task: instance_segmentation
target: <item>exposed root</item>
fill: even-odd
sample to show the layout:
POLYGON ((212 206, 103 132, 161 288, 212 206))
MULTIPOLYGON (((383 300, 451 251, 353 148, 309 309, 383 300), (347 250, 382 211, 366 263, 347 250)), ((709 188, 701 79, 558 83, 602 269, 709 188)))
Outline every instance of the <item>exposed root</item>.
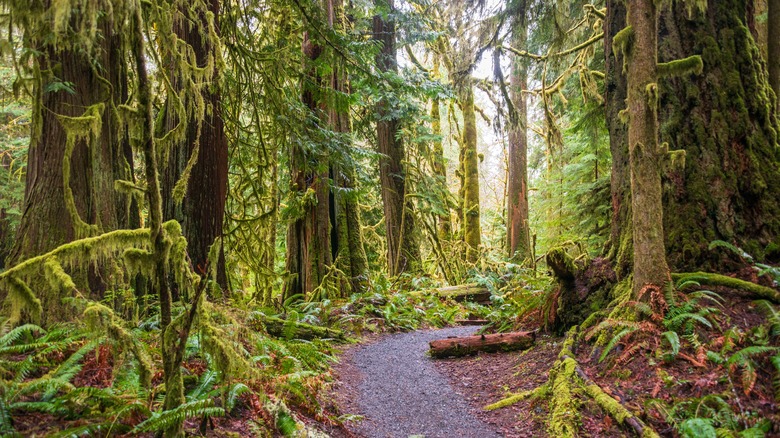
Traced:
POLYGON ((509 406, 528 398, 550 398, 550 418, 548 424, 548 431, 550 435, 560 437, 575 437, 578 433, 580 416, 579 411, 580 402, 577 395, 584 393, 593 399, 601 408, 604 412, 612 417, 619 423, 627 426, 634 430, 638 436, 655 438, 659 436, 655 431, 644 423, 617 400, 609 395, 586 374, 573 357, 573 353, 578 336, 578 327, 574 326, 569 332, 562 346, 559 358, 550 370, 547 382, 533 390, 513 394, 495 403, 486 406, 484 410, 494 410, 509 406))
POLYGON ((719 274, 700 272, 695 272, 691 273, 672 273, 672 279, 678 284, 690 281, 709 286, 721 286, 741 290, 746 292, 755 297, 769 300, 776 304, 780 303, 780 292, 774 289, 739 279, 719 274))

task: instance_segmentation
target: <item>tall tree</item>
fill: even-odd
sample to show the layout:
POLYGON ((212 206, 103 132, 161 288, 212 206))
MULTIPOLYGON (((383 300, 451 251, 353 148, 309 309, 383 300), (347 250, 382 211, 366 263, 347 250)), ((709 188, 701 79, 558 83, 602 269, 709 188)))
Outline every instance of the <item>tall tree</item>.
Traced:
POLYGON ((471 75, 466 72, 459 72, 455 75, 460 77, 453 82, 457 91, 463 115, 463 130, 460 144, 461 148, 462 188, 462 223, 463 237, 466 247, 466 261, 475 262, 479 256, 479 248, 481 244, 480 210, 479 187, 479 158, 477 148, 476 112, 474 100, 474 93, 471 75))
MULTIPOLYGON (((401 122, 392 107, 392 102, 386 97, 378 102, 377 139, 377 147, 380 154, 379 164, 381 191, 384 206, 389 276, 395 276, 405 272, 413 272, 419 269, 420 261, 419 244, 416 239, 415 220, 412 212, 413 204, 407 194, 404 145, 399 130, 401 122)), ((376 0, 375 5, 378 12, 373 19, 373 27, 374 39, 381 44, 381 49, 376 56, 376 65, 380 72, 397 74, 398 70, 396 56, 395 33, 395 23, 391 17, 395 12, 393 0, 376 0)))
MULTIPOLYGON (((435 137, 433 144, 433 170, 435 175, 446 190, 447 184, 447 176, 444 155, 441 124, 441 102, 438 97, 431 100, 431 125, 432 133, 435 137)), ((452 228, 451 217, 449 207, 449 200, 445 198, 444 201, 445 207, 438 217, 438 225, 437 232, 440 241, 450 239, 452 232, 452 228)), ((434 79, 440 79, 440 65, 439 56, 434 53, 433 72, 434 79)))
MULTIPOLYGON (((528 202, 527 159, 527 116, 525 91, 527 87, 527 71, 525 59, 518 56, 513 60, 510 81, 510 97, 514 110, 514 117, 510 117, 510 123, 508 145, 507 220, 507 246, 509 258, 520 261, 531 257, 528 202)), ((519 4, 512 21, 512 46, 516 48, 522 48, 526 47, 527 34, 526 1, 522 0, 519 4)))
POLYGON ((632 205, 632 225, 634 253, 633 268, 634 296, 638 297, 646 286, 661 287, 669 280, 669 269, 667 265, 664 245, 661 170, 660 163, 664 157, 662 149, 658 143, 657 121, 658 81, 657 46, 657 17, 656 6, 653 0, 627 0, 627 17, 628 27, 621 31, 618 43, 623 45, 627 58, 628 100, 628 136, 632 205))
MULTIPOLYGON (((297 208, 296 215, 288 225, 286 267, 288 275, 283 294, 284 299, 299 295, 307 295, 320 288, 336 261, 338 269, 349 277, 347 282, 335 285, 340 294, 363 290, 367 279, 367 261, 363 246, 357 201, 348 194, 354 186, 354 164, 349 157, 339 156, 322 145, 317 150, 296 145, 290 148, 291 191, 297 208), (331 188, 331 180, 336 186, 336 191, 331 188)), ((319 41, 306 31, 302 48, 305 56, 307 73, 303 81, 302 100, 310 110, 313 135, 320 135, 318 120, 324 120, 331 131, 327 139, 342 142, 351 142, 348 104, 344 99, 349 89, 343 63, 339 64, 341 54, 329 57, 334 63, 325 75, 317 65, 326 55, 319 41)), ((342 33, 345 27, 343 6, 336 0, 326 0, 322 7, 328 27, 342 33)))
MULTIPOLYGON (((227 188, 228 168, 228 143, 224 131, 219 84, 218 51, 220 0, 207 0, 201 7, 180 11, 173 25, 175 36, 191 48, 195 62, 202 73, 196 79, 189 70, 171 71, 174 97, 170 98, 166 104, 166 132, 181 130, 181 135, 172 135, 163 174, 164 214, 165 219, 177 219, 182 225, 183 232, 188 242, 188 251, 196 272, 202 273, 207 265, 210 248, 222 235, 227 188), (180 102, 180 111, 176 111, 174 102, 180 102)), ((217 260, 209 261, 216 265, 218 282, 224 290, 227 286, 224 253, 221 241, 217 260)), ((168 56, 181 56, 169 52, 168 56)))
POLYGON ((735 243, 758 258, 764 256, 768 245, 779 240, 780 232, 780 167, 778 163, 778 135, 780 127, 772 101, 762 57, 748 27, 749 0, 725 0, 710 3, 705 12, 691 15, 685 5, 677 5, 662 14, 659 23, 661 38, 659 56, 669 70, 675 70, 675 59, 684 53, 701 53, 703 74, 687 78, 664 77, 660 82, 660 102, 661 138, 672 150, 684 150, 687 155, 684 168, 669 170, 664 206, 669 213, 664 219, 669 264, 676 270, 724 269, 723 251, 709 251, 708 244, 717 239, 735 243))
MULTIPOLYGON (((33 119, 27 169, 23 212, 15 243, 8 260, 11 264, 43 253, 74 239, 129 226, 138 216, 133 214, 127 196, 115 190, 115 180, 132 181, 132 153, 126 132, 117 116, 117 107, 126 101, 128 92, 125 51, 121 31, 114 28, 115 22, 111 14, 100 14, 87 8, 70 10, 70 19, 62 23, 53 23, 52 2, 37 2, 31 9, 25 6, 14 12, 32 54, 37 54, 33 60, 33 119), (97 31, 94 45, 85 45, 82 38, 93 30, 97 31)), ((102 288, 99 276, 91 276, 92 289, 99 293, 102 288)), ((120 14, 118 6, 113 13, 120 14)))
POLYGON ((627 82, 624 70, 624 57, 621 50, 613 50, 614 36, 626 27, 626 10, 623 0, 606 0, 606 16, 604 21, 605 33, 605 93, 606 123, 609 134, 611 158, 611 194, 612 214, 608 252, 608 256, 613 262, 619 279, 629 276, 632 266, 633 248, 632 244, 630 182, 627 131, 627 125, 621 120, 620 113, 624 108, 627 95, 627 82))

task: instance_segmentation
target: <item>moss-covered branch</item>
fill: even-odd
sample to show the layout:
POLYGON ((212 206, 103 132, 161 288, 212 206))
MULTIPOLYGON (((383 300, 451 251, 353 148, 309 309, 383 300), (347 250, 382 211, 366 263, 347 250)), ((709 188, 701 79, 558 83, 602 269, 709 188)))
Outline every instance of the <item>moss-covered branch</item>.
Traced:
POLYGON ((334 339, 342 341, 347 340, 343 331, 326 327, 317 326, 296 321, 279 318, 265 315, 259 312, 254 314, 254 320, 259 323, 255 328, 260 330, 264 327, 266 332, 274 337, 283 338, 311 340, 316 339, 334 339))
POLYGON ((698 75, 702 73, 703 69, 703 62, 701 56, 695 55, 686 58, 663 63, 658 63, 658 74, 659 78, 674 77, 682 77, 694 74, 698 75))
POLYGON ((780 303, 780 292, 771 288, 747 281, 719 274, 700 272, 695 272, 691 273, 673 273, 672 278, 678 285, 687 282, 695 282, 701 285, 714 286, 721 286, 734 289, 738 289, 748 293, 754 297, 766 299, 775 303, 780 303))

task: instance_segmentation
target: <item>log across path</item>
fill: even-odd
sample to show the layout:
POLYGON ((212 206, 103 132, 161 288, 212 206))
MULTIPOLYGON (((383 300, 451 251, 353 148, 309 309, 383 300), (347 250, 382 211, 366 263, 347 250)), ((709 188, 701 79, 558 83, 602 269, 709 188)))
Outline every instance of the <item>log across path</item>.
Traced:
POLYGON ((341 381, 342 385, 354 385, 355 400, 351 400, 349 408, 365 418, 352 428, 354 433, 370 438, 424 436, 428 438, 442 437, 485 438, 501 437, 501 435, 473 415, 467 402, 453 390, 445 376, 439 373, 427 353, 430 341, 455 336, 468 336, 476 333, 478 327, 471 326, 411 332, 385 336, 373 343, 358 347, 347 359, 358 375, 351 381, 341 381))

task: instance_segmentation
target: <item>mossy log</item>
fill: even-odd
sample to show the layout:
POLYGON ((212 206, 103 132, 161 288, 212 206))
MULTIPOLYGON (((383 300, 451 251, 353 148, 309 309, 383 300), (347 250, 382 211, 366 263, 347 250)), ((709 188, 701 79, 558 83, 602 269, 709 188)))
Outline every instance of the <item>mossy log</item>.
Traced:
POLYGON ((459 302, 470 301, 484 304, 490 302, 491 293, 486 287, 474 284, 465 284, 467 285, 462 285, 440 288, 433 290, 433 293, 443 298, 449 297, 459 302))
POLYGON ((721 286, 744 291, 755 297, 766 299, 775 303, 780 303, 780 292, 771 288, 747 281, 719 274, 700 272, 695 272, 691 273, 676 273, 672 274, 672 279, 678 284, 690 281, 696 282, 701 285, 714 286, 721 286))
MULTIPOLYGON (((611 416, 621 424, 624 424, 630 427, 641 437, 658 437, 659 435, 633 414, 617 400, 609 395, 585 373, 573 358, 572 360, 576 364, 574 370, 577 375, 583 382, 583 387, 585 391, 602 409, 606 413, 611 416)), ((571 358, 568 356, 563 356, 564 360, 571 358)))
POLYGON ((479 335, 466 337, 452 338, 431 341, 429 344, 430 348, 430 353, 433 358, 460 357, 477 353, 481 351, 486 352, 503 352, 520 350, 529 348, 535 343, 535 332, 515 332, 486 335, 479 335))
POLYGON ((491 292, 484 286, 473 284, 465 284, 463 285, 459 285, 439 288, 422 291, 411 292, 410 295, 420 296, 426 294, 432 294, 442 298, 451 298, 458 302, 465 302, 463 301, 475 302, 481 304, 489 304, 490 302, 491 292))
POLYGON ((336 329, 328 328, 295 321, 286 320, 281 318, 263 315, 257 319, 268 334, 277 338, 310 340, 319 339, 335 339, 341 341, 347 340, 343 331, 336 329))

